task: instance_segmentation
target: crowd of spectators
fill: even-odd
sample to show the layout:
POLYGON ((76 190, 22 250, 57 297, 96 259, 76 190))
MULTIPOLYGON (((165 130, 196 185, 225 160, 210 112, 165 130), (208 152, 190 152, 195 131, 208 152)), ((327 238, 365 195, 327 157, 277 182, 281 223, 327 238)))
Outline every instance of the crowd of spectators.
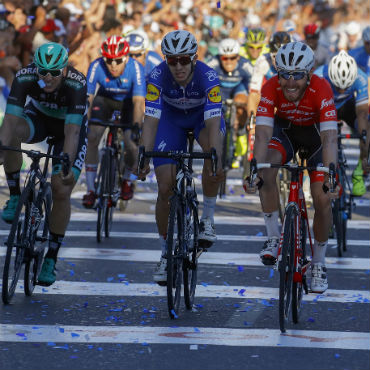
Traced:
POLYGON ((69 0, 1 0, 0 5, 0 111, 3 110, 9 88, 16 71, 30 63, 35 49, 42 44, 49 41, 61 42, 69 49, 70 61, 77 69, 86 74, 89 64, 100 55, 100 46, 103 40, 113 34, 123 34, 132 29, 140 28, 146 31, 150 40, 150 48, 160 53, 160 42, 164 34, 174 29, 187 29, 195 35, 199 42, 199 60, 205 60, 217 52, 217 46, 220 40, 227 37, 237 38, 243 44, 248 27, 262 26, 267 31, 267 40, 273 31, 283 30, 290 32, 295 40, 303 39, 303 27, 309 23, 317 23, 321 28, 320 39, 333 51, 352 47, 361 41, 361 30, 369 24, 370 14, 370 4, 368 0, 249 0, 69 0))

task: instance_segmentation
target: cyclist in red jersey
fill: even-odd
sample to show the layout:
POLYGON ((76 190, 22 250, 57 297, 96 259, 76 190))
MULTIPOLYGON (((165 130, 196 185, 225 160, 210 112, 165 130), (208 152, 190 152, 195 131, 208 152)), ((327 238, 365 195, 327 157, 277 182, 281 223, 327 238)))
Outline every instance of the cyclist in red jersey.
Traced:
MULTIPOLYGON (((276 66, 279 73, 265 83, 261 92, 261 98, 257 111, 254 156, 258 162, 285 163, 291 160, 299 148, 304 148, 307 155, 308 166, 316 166, 320 164, 327 166, 332 162, 337 164, 337 113, 334 103, 332 91, 327 81, 313 74, 314 54, 309 46, 301 42, 291 42, 281 47, 276 56, 276 66)), ((325 263, 325 257, 332 215, 330 198, 338 197, 339 191, 337 186, 334 193, 324 192, 323 187, 328 185, 327 175, 321 172, 310 172, 312 198, 315 210, 313 229, 315 238, 312 265, 312 273, 311 288, 313 292, 323 293, 328 288, 325 263)), ((266 265, 275 264, 280 234, 278 222, 278 213, 279 195, 276 183, 277 169, 266 169, 258 171, 258 176, 252 188, 246 180, 244 185, 247 192, 251 193, 256 191, 256 187, 260 188, 259 193, 266 226, 268 239, 265 243, 260 254, 262 262, 266 265)))

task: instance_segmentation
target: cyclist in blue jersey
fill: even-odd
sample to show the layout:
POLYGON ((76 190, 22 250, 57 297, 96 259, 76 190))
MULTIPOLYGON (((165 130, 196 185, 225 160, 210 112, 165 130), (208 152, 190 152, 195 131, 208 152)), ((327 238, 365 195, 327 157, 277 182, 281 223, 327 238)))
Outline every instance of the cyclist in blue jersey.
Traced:
POLYGON ((249 85, 251 76, 248 67, 249 63, 246 58, 239 55, 240 50, 240 46, 237 40, 228 38, 221 41, 218 47, 218 54, 210 60, 207 64, 217 72, 220 82, 220 86, 222 101, 225 103, 227 99, 233 99, 237 106, 236 113, 236 118, 234 124, 235 129, 237 132, 235 154, 236 158, 232 164, 232 168, 239 168, 240 162, 247 151, 247 137, 246 132, 247 108, 249 85))
MULTIPOLYGON (((204 151, 208 152, 212 146, 216 149, 218 158, 221 158, 222 142, 225 127, 221 110, 222 106, 219 80, 216 72, 205 64, 197 60, 197 52, 198 46, 195 38, 189 31, 181 30, 170 32, 164 36, 161 46, 165 61, 152 70, 147 87, 145 118, 143 124, 142 143, 147 151, 186 150, 186 132, 190 129, 194 131, 194 136, 204 151)), ((167 277, 166 270, 166 239, 169 208, 169 201, 175 181, 175 162, 170 159, 155 158, 153 162, 158 185, 158 195, 156 207, 156 219, 162 251, 162 256, 153 276, 155 282, 165 282, 167 277)), ((217 240, 214 227, 214 211, 219 184, 224 176, 220 161, 218 161, 217 175, 213 178, 209 161, 205 161, 202 178, 204 201, 203 213, 201 218, 199 239, 212 243, 217 240)), ((137 175, 143 179, 149 171, 149 162, 146 162, 143 170, 137 175)))
POLYGON ((129 55, 136 60, 142 64, 145 70, 145 80, 147 81, 149 77, 150 73, 154 67, 160 64, 163 60, 159 54, 152 50, 148 50, 149 46, 149 39, 147 35, 144 31, 140 30, 132 30, 125 36, 125 40, 129 43, 130 48, 129 55))
POLYGON ((352 56, 355 60, 359 68, 362 69, 367 75, 369 79, 370 77, 370 26, 367 26, 363 31, 362 35, 363 45, 363 46, 356 48, 352 49, 348 52, 350 56, 352 56))
MULTIPOLYGON (((51 181, 53 202, 49 222, 49 246, 38 280, 39 284, 48 286, 54 283, 56 279, 55 268, 58 252, 63 240, 70 217, 70 196, 82 169, 86 152, 87 140, 87 101, 87 83, 84 75, 72 67, 68 65, 68 52, 62 45, 52 42, 41 45, 35 52, 34 62, 18 71, 14 79, 8 99, 3 124, 0 129, 0 139, 3 145, 21 148, 21 143, 38 143, 44 141, 49 135, 58 139, 54 146, 53 154, 58 155, 62 152, 67 153, 71 161, 71 165, 67 176, 63 175, 61 163, 53 159, 51 181)), ((22 157, 21 153, 10 151, 1 151, 0 156, 4 158, 4 168, 10 193, 10 197, 5 206, 2 215, 4 221, 12 224, 21 192, 20 185, 20 171, 22 163, 22 157)))
MULTIPOLYGON (((134 135, 138 135, 144 115, 145 93, 145 79, 143 66, 128 56, 129 50, 129 45, 121 36, 111 36, 102 43, 101 50, 102 56, 91 63, 87 77, 87 86, 88 100, 90 105, 88 115, 90 122, 107 122, 112 116, 113 112, 117 110, 121 111, 121 123, 128 126, 124 133, 125 155, 125 166, 120 198, 127 201, 133 197, 134 184, 131 180, 132 167, 137 155, 137 146, 133 139, 134 135)), ((86 173, 87 193, 83 197, 83 205, 87 208, 93 208, 96 198, 94 183, 96 178, 98 163, 98 146, 105 128, 90 124, 88 136, 88 146, 86 158, 86 173)))
MULTIPOLYGON (((369 170, 367 163, 368 146, 370 138, 370 130, 368 116, 368 109, 369 100, 367 75, 360 69, 358 69, 355 60, 343 50, 332 58, 329 64, 319 67, 314 73, 325 78, 331 85, 334 95, 334 101, 337 111, 338 119, 343 120, 353 129, 356 129, 359 133, 366 129, 367 135, 367 144, 360 142, 360 155, 358 164, 352 175, 352 181, 353 185, 352 192, 353 196, 361 196, 366 193, 366 188, 363 177, 364 169, 367 173, 369 170)), ((329 103, 323 101, 322 104, 329 103)))

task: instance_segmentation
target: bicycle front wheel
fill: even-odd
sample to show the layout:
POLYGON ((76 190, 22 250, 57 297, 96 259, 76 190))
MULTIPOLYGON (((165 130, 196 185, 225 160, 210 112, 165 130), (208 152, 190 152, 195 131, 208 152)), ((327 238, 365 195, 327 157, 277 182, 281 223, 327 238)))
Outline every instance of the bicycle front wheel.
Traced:
POLYGON ((108 153, 106 149, 103 149, 103 153, 101 161, 98 175, 96 184, 97 204, 96 209, 97 207, 97 220, 96 233, 97 241, 100 243, 102 239, 102 235, 105 228, 106 211, 108 203, 107 196, 107 184, 108 180, 107 180, 109 168, 108 153))
POLYGON ((171 319, 177 318, 179 313, 179 309, 181 297, 183 255, 182 251, 183 245, 183 221, 181 203, 178 197, 176 196, 171 198, 169 220, 167 236, 167 298, 169 315, 171 319))
POLYGON ((32 215, 31 222, 32 227, 31 230, 32 235, 30 235, 29 242, 29 251, 30 255, 28 260, 25 265, 24 282, 24 291, 27 296, 31 296, 34 290, 43 260, 45 247, 45 242, 47 242, 49 234, 49 218, 51 209, 52 195, 51 187, 50 183, 46 183, 43 188, 39 193, 37 201, 34 210, 35 214, 32 215))
POLYGON ((193 306, 197 280, 198 252, 198 246, 199 224, 198 213, 197 209, 194 205, 190 205, 188 212, 190 213, 186 217, 186 221, 184 226, 185 232, 185 244, 187 245, 188 251, 187 257, 184 261, 183 266, 183 273, 184 295, 185 305, 187 309, 191 310, 193 306))
POLYGON ((107 205, 104 216, 105 218, 105 237, 109 237, 113 222, 113 216, 116 203, 117 202, 116 197, 116 189, 117 171, 116 160, 110 153, 109 158, 109 170, 107 174, 107 194, 108 198, 107 205))
POLYGON ((279 319, 280 329, 283 334, 286 330, 286 324, 289 319, 291 310, 292 300, 292 289, 294 269, 295 234, 297 219, 297 211, 294 205, 288 205, 286 209, 283 229, 284 235, 282 245, 281 258, 278 266, 280 278, 279 293, 279 319))
POLYGON ((2 287, 2 299, 5 304, 9 304, 15 292, 17 284, 23 264, 28 241, 28 235, 30 216, 31 204, 29 200, 31 192, 27 187, 22 193, 16 211, 15 215, 7 241, 7 250, 4 265, 2 287))

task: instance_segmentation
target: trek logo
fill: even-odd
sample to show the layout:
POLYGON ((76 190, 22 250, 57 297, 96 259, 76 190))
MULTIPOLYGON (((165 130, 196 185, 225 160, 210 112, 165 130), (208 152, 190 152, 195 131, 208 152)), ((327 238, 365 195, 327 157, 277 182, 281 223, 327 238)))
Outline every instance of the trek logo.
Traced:
POLYGON ((334 101, 332 97, 330 100, 323 99, 321 102, 321 106, 320 110, 321 110, 325 107, 327 107, 334 104, 334 101))
POLYGON ((327 117, 335 117, 336 115, 336 110, 332 110, 325 113, 326 118, 327 117))

